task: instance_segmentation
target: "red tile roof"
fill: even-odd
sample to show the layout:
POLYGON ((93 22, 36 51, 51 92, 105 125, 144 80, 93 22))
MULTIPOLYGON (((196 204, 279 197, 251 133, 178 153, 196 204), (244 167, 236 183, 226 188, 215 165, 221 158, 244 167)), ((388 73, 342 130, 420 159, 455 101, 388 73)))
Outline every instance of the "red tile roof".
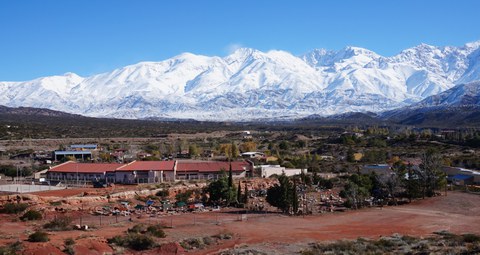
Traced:
POLYGON ((111 163, 79 163, 71 161, 69 161, 62 164, 55 166, 48 170, 48 172, 54 172, 77 173, 97 173, 112 172, 116 170, 118 168, 124 165, 125 164, 111 163))
POLYGON ((173 161, 135 161, 121 167, 117 168, 117 171, 151 171, 149 170, 158 171, 173 171, 175 162, 173 161))
MULTIPOLYGON (((229 171, 230 166, 230 162, 212 161, 177 161, 177 172, 185 171, 194 172, 217 172, 222 170, 229 171)), ((244 161, 235 161, 231 163, 232 167, 232 171, 242 171, 249 170, 250 164, 244 161)))

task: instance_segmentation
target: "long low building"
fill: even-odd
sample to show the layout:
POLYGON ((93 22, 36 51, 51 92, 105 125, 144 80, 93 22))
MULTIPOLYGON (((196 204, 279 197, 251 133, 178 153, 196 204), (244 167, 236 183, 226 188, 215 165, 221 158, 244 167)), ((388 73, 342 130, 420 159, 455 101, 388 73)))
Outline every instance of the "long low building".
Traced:
POLYGON ((220 161, 201 161, 179 160, 176 167, 176 177, 179 179, 189 179, 187 180, 196 179, 217 179, 222 173, 222 171, 227 172, 232 168, 232 177, 243 177, 247 176, 247 173, 251 173, 253 166, 249 162, 245 161, 224 162, 220 161))
POLYGON ((223 162, 219 161, 199 161, 179 160, 177 161, 134 161, 128 164, 106 163, 81 163, 70 161, 64 163, 53 167, 47 171, 47 179, 53 181, 83 181, 81 182, 104 181, 110 183, 139 184, 137 183, 154 183, 167 182, 179 180, 210 179, 216 179, 221 175, 222 171, 228 172, 230 168, 232 169, 233 177, 244 177, 251 173, 254 165, 246 161, 223 162))
POLYGON ((112 163, 80 163, 69 161, 53 167, 47 171, 47 179, 53 181, 80 181, 84 182, 89 181, 105 181, 111 183, 116 182, 115 172, 119 167, 124 166, 124 164, 112 163))

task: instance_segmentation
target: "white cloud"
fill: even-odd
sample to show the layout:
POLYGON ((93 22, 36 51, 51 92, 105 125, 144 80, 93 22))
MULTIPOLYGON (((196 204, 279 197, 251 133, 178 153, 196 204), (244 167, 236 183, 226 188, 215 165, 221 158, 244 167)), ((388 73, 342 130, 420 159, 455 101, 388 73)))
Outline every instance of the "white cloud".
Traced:
POLYGON ((225 50, 227 54, 231 54, 236 51, 236 50, 240 48, 244 48, 245 46, 240 43, 231 43, 225 47, 225 50))

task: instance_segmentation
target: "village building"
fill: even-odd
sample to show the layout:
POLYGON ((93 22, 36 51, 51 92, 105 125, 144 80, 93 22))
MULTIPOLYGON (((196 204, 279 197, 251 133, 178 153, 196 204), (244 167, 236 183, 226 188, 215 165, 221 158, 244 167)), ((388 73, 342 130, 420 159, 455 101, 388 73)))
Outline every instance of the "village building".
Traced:
POLYGON ((47 180, 52 181, 72 181, 83 182, 104 181, 108 183, 112 183, 115 182, 115 170, 124 164, 110 163, 80 163, 72 161, 69 161, 62 164, 55 166, 51 168, 47 171, 47 180))
POLYGON ((363 174, 370 174, 374 173, 379 176, 386 175, 388 176, 389 175, 393 174, 393 172, 389 164, 371 164, 369 165, 364 165, 362 169, 360 169, 360 173, 363 174))
POLYGON ((75 159, 84 161, 85 160, 89 160, 92 158, 92 154, 91 151, 54 151, 53 154, 53 160, 56 161, 61 161, 65 159, 66 158, 75 158, 75 159))
POLYGON ((175 181, 175 167, 176 161, 134 161, 130 163, 119 167, 115 170, 115 179, 117 183, 133 184, 138 183, 156 183, 168 181, 175 181))
POLYGON ((243 158, 247 158, 254 159, 254 158, 259 159, 265 158, 265 154, 261 152, 243 152, 245 153, 241 153, 241 155, 243 158))
POLYGON ((246 161, 235 161, 231 162, 217 161, 200 161, 182 160, 178 160, 176 166, 176 177, 179 179, 184 179, 188 180, 195 179, 207 179, 205 180, 217 179, 221 176, 222 172, 228 173, 231 166, 233 178, 245 177, 252 172, 253 165, 246 161))
POLYGON ((451 182, 456 185, 480 184, 480 172, 475 170, 473 170, 457 167, 444 167, 443 170, 444 172, 447 176, 447 180, 451 182))
POLYGON ((69 148, 71 150, 77 151, 88 150, 97 150, 98 148, 99 147, 95 144, 72 144, 74 145, 70 145, 69 148))
POLYGON ((85 182, 103 181, 109 183, 138 184, 143 183, 153 183, 170 182, 178 180, 202 180, 218 179, 224 170, 226 174, 231 167, 233 178, 245 177, 251 174, 254 164, 247 161, 236 161, 232 162, 218 161, 204 161, 178 160, 176 161, 134 161, 128 164, 110 163, 80 163, 69 161, 53 167, 47 171, 47 180, 68 182, 77 181, 87 183, 85 182))
POLYGON ((291 176, 300 175, 303 171, 303 173, 307 173, 307 169, 291 169, 283 167, 279 165, 261 165, 260 167, 260 171, 261 177, 265 178, 269 177, 273 175, 280 175, 284 174, 287 176, 291 176))

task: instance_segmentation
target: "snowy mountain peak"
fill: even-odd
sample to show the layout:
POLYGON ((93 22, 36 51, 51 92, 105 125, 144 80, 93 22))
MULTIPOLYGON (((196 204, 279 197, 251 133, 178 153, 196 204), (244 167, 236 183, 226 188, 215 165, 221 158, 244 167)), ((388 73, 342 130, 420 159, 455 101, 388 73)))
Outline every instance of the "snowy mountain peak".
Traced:
POLYGON ((469 49, 473 49, 475 50, 479 48, 480 48, 480 40, 472 42, 470 42, 465 44, 465 48, 469 49))
MULTIPOLYGON (((424 44, 405 50, 392 57, 383 57, 367 49, 350 46, 337 51, 317 49, 298 57, 286 51, 276 50, 265 52, 250 48, 241 48, 224 57, 198 55, 187 52, 159 62, 142 62, 88 77, 81 77, 73 73, 40 78, 24 82, 0 82, 0 105, 39 107, 98 117, 135 118, 160 117, 211 120, 243 120, 273 118, 296 118, 314 114, 327 115, 355 111, 369 111, 378 112, 408 105, 449 89, 460 83, 469 83, 480 79, 480 41, 466 44, 462 47, 437 47, 424 44)), ((464 87, 463 91, 472 91, 479 86, 464 87)))
POLYGON ((362 55, 368 56, 374 58, 378 58, 379 56, 379 55, 372 51, 364 48, 356 47, 352 46, 348 46, 339 51, 339 53, 345 54, 345 58, 362 55))

